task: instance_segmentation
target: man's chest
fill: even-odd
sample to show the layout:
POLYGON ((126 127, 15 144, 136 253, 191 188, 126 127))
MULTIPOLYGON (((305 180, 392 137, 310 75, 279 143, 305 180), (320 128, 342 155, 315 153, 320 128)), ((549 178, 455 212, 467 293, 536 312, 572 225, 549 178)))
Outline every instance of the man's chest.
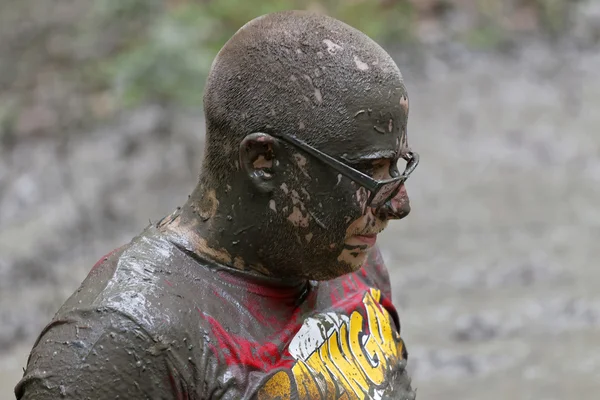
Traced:
MULTIPOLYGON (((219 354, 223 376, 227 376, 232 390, 241 389, 238 398, 279 399, 367 399, 404 398, 399 395, 403 389, 397 385, 402 379, 406 380, 405 364, 406 352, 402 339, 390 314, 382 305, 382 293, 370 287, 362 290, 351 290, 342 298, 331 298, 328 307, 317 307, 290 319, 290 323, 282 331, 265 333, 264 337, 237 335, 230 335, 225 328, 212 333, 219 337, 213 351, 219 354)), ((322 291, 319 295, 328 294, 322 291)))
POLYGON ((290 354, 294 361, 290 368, 283 368, 272 372, 257 392, 257 399, 275 399, 279 398, 298 399, 370 399, 393 398, 398 380, 404 373, 406 350, 390 316, 379 302, 381 294, 378 290, 372 289, 362 295, 361 304, 356 304, 350 312, 335 312, 317 313, 307 318, 289 344, 285 352, 290 354))

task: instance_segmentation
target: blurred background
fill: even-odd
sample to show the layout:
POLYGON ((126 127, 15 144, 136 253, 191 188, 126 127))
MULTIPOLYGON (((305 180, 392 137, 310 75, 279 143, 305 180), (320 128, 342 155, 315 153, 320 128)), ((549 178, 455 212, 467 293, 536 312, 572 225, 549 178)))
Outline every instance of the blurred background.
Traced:
POLYGON ((335 16, 369 34, 387 48, 402 69, 411 99, 409 139, 423 160, 407 186, 414 210, 408 218, 386 230, 380 243, 390 269, 395 301, 400 311, 414 382, 420 399, 599 399, 600 387, 600 268, 596 267, 600 254, 593 244, 600 234, 600 112, 592 112, 600 106, 600 0, 573 0, 277 0, 0 0, 0 399, 10 399, 37 334, 80 283, 97 259, 182 203, 195 184, 202 156, 204 128, 201 101, 204 80, 217 49, 243 24, 254 17, 282 9, 309 9, 335 16))

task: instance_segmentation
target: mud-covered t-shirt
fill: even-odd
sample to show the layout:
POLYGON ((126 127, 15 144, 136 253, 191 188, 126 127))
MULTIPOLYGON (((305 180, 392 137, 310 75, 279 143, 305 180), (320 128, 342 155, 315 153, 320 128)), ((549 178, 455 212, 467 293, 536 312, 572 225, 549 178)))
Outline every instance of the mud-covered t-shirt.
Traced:
POLYGON ((326 282, 305 282, 287 285, 234 270, 209 264, 198 258, 183 246, 175 244, 151 226, 129 244, 104 257, 96 264, 80 287, 66 302, 40 335, 30 355, 24 376, 15 389, 17 399, 304 399, 413 399, 405 368, 407 353, 399 334, 400 324, 391 300, 389 280, 378 249, 372 251, 365 265, 357 272, 326 282))

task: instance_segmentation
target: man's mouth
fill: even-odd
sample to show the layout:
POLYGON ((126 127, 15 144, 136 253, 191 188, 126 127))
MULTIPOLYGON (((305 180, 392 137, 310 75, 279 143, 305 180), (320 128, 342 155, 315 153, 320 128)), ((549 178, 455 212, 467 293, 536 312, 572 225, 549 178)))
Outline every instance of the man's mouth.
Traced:
POLYGON ((371 234, 369 235, 355 235, 354 238, 358 239, 356 240, 371 247, 375 245, 377 238, 377 234, 371 234))

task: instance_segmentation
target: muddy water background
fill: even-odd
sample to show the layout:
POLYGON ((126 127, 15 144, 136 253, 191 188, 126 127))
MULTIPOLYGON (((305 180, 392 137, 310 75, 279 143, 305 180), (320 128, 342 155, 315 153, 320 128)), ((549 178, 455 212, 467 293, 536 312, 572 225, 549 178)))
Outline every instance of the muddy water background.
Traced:
MULTIPOLYGON (((595 46, 579 47, 568 41, 553 46, 535 39, 508 53, 474 53, 459 46, 405 51, 392 49, 405 75, 411 99, 408 137, 423 159, 408 185, 414 211, 402 223, 392 223, 379 241, 391 273, 395 300, 401 315, 415 383, 420 399, 597 399, 600 393, 600 250, 595 246, 600 233, 600 53, 595 46)), ((195 184, 203 141, 203 116, 145 105, 63 140, 35 135, 10 146, 3 145, 0 155, 0 399, 9 399, 36 334, 77 286, 97 259, 182 202, 195 184)))

